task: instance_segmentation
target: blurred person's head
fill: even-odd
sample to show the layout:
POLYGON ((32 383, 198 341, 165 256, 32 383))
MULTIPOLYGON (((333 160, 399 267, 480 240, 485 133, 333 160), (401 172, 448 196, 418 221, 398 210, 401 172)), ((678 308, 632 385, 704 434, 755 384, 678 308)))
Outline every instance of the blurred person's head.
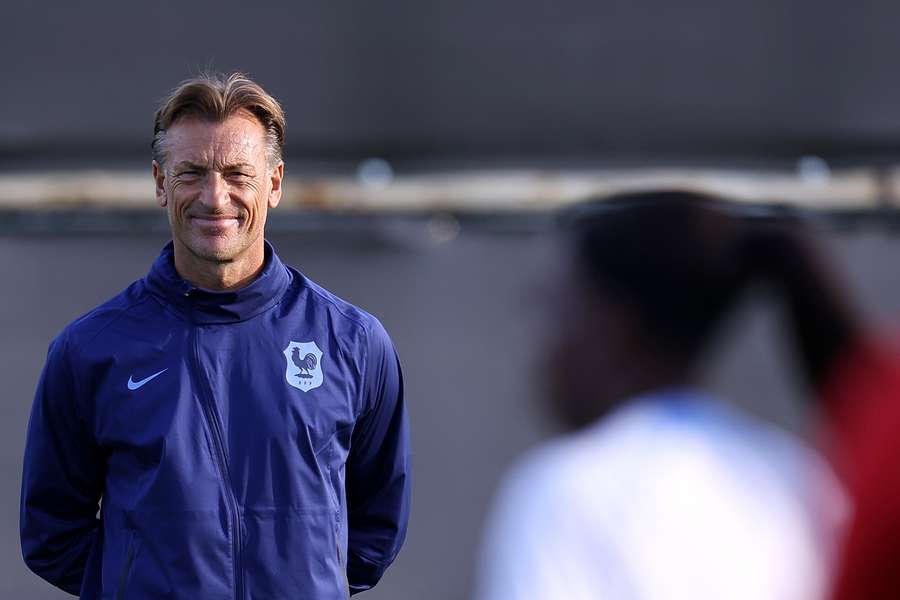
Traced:
POLYGON ((195 280, 204 280, 204 273, 234 271, 231 277, 216 277, 216 287, 238 286, 262 264, 264 249, 264 229, 268 209, 278 206, 282 193, 283 163, 281 156, 284 140, 285 118, 280 104, 260 86, 239 72, 228 76, 204 75, 183 82, 164 99, 155 115, 152 168, 158 203, 167 210, 173 237, 176 265, 183 276, 193 275, 195 280))
POLYGON ((562 284, 552 339, 548 341, 544 374, 551 379, 553 408, 570 428, 587 425, 624 400, 648 390, 691 383, 700 358, 718 323, 733 303, 744 283, 743 236, 736 220, 725 212, 723 202, 714 197, 686 191, 658 191, 624 194, 584 204, 568 215, 567 227, 571 240, 571 268, 562 284))

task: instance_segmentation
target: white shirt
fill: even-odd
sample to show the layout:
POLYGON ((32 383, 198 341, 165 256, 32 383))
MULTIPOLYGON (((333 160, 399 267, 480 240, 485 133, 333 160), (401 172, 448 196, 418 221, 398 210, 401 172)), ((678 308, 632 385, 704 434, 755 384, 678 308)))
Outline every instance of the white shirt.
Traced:
POLYGON ((476 600, 799 600, 823 598, 827 577, 827 561, 845 506, 834 476, 821 459, 792 436, 692 390, 669 390, 638 398, 586 430, 548 443, 523 457, 507 476, 488 521, 476 592, 476 600))

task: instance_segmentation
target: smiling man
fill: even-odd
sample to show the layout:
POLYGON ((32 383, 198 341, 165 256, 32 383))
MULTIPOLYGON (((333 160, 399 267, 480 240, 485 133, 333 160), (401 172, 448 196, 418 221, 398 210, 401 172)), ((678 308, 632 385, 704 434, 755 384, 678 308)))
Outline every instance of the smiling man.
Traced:
POLYGON ((158 203, 167 210, 173 236, 146 276, 109 301, 67 326, 51 345, 36 394, 28 430, 22 484, 21 537, 24 560, 33 571, 57 587, 86 599, 338 599, 373 586, 396 556, 405 536, 410 497, 408 433, 400 368, 391 340, 377 319, 325 290, 283 263, 263 236, 267 214, 282 198, 284 115, 276 100, 242 74, 193 78, 175 89, 156 113, 152 167, 158 203))

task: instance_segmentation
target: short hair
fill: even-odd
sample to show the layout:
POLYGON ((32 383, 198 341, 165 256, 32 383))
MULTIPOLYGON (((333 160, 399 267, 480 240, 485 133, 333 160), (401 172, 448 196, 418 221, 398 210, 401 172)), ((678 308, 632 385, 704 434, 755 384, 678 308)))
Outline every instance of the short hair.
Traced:
POLYGON ((255 116, 265 130, 267 157, 270 166, 281 162, 285 131, 285 119, 284 112, 279 102, 245 74, 235 71, 227 76, 221 73, 200 75, 182 82, 163 100, 155 114, 154 133, 151 146, 153 159, 162 166, 167 158, 165 143, 167 130, 182 117, 191 116, 214 122, 222 122, 234 114, 245 111, 255 116))

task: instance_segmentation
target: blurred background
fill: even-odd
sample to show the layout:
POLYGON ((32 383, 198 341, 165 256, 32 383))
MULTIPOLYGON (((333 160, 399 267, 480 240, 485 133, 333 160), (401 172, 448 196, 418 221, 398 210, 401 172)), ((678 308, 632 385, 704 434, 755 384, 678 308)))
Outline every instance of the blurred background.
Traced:
MULTIPOLYGON (((5 390, 0 448, 0 597, 27 600, 66 598, 25 569, 18 545, 18 497, 24 434, 34 388, 50 340, 63 326, 143 275, 168 237, 165 216, 155 205, 149 169, 153 111, 159 99, 178 82, 202 70, 244 70, 283 103, 288 117, 285 202, 270 218, 269 236, 284 259, 329 289, 380 317, 392 335, 404 364, 414 447, 415 491, 408 541, 400 557, 368 599, 463 599, 469 593, 482 519, 500 475, 515 455, 555 431, 538 407, 542 380, 536 332, 543 324, 538 292, 559 263, 551 233, 554 209, 594 196, 632 187, 674 184, 730 193, 747 213, 798 211, 814 218, 872 314, 891 319, 900 305, 900 219, 900 87, 898 75, 900 4, 884 1, 715 2, 711 0, 600 2, 310 2, 124 3, 105 0, 84 4, 58 2, 5 2, 3 12, 0 135, 0 380, 5 390)), ((805 430, 804 389, 790 376, 791 352, 777 343, 778 316, 749 302, 717 347, 710 383, 732 400, 798 431, 805 430)))

